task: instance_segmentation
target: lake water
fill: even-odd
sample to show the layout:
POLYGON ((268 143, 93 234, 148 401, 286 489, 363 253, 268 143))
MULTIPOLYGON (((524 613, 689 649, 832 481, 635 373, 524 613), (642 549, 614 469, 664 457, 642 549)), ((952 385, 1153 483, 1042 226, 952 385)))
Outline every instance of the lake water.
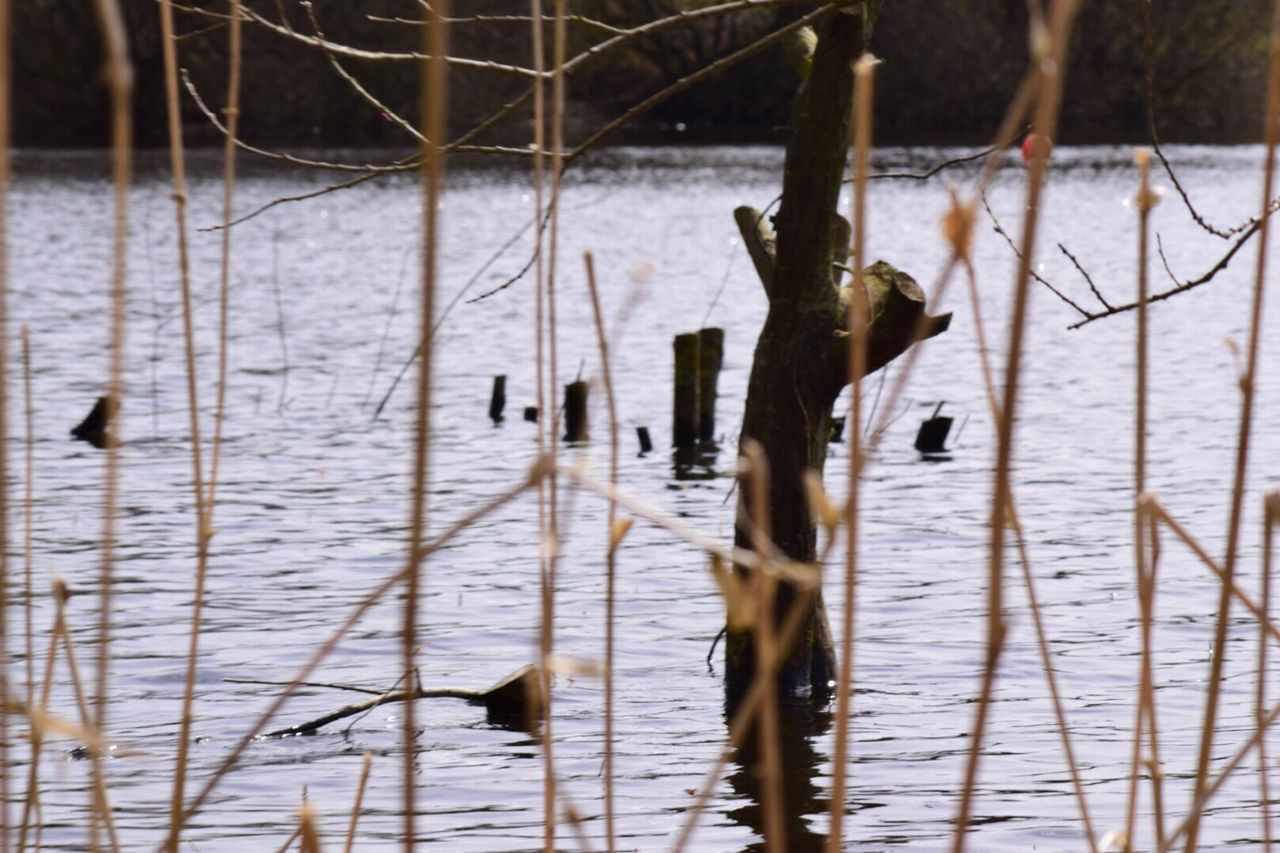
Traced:
MULTIPOLYGON (((278 689, 228 679, 287 680, 364 595, 402 564, 412 446, 413 383, 405 382, 377 421, 371 410, 416 342, 417 178, 405 175, 271 211, 235 229, 228 414, 201 652, 191 791, 195 791, 278 689)), ((593 250, 613 336, 613 371, 623 432, 622 489, 726 542, 732 534, 732 465, 752 352, 766 304, 730 215, 739 203, 763 208, 779 192, 782 151, 771 148, 665 148, 603 151, 571 172, 565 193, 559 280, 560 384, 599 373, 580 252, 593 250), (704 324, 726 328, 716 455, 692 478, 679 478, 670 453, 672 336, 704 324), (651 430, 658 450, 637 457, 634 427, 651 430)), ((956 281, 943 307, 956 313, 950 331, 928 343, 866 483, 847 832, 849 850, 944 849, 955 814, 983 658, 988 503, 994 447, 969 307, 956 281), (962 427, 951 462, 923 463, 912 447, 916 429, 940 399, 962 427)), ((1133 316, 1068 331, 1074 313, 1043 288, 1035 289, 1017 436, 1016 486, 1054 660, 1096 828, 1122 827, 1139 647, 1131 536, 1133 316)), ((118 828, 128 850, 159 843, 165 833, 194 573, 193 510, 174 227, 165 156, 141 156, 132 197, 121 519, 109 737, 145 754, 107 761, 118 828)), ((105 388, 111 193, 101 153, 19 153, 11 199, 11 319, 30 328, 35 406, 35 616, 42 651, 52 622, 49 576, 59 574, 80 594, 68 606, 81 660, 92 670, 104 455, 67 435, 105 388)), ((617 673, 617 826, 622 850, 668 849, 725 738, 720 663, 705 663, 724 611, 701 554, 642 521, 619 551, 617 673)), ((1246 341, 1253 244, 1213 284, 1153 308, 1150 488, 1216 554, 1223 550, 1239 404, 1231 340, 1246 341)), ((438 532, 519 480, 536 455, 535 428, 519 416, 535 399, 533 282, 527 280, 478 305, 458 304, 438 333, 429 527, 438 532), (495 428, 486 417, 491 377, 507 374, 507 421, 495 428)), ((277 849, 290 833, 305 790, 331 847, 343 838, 364 751, 374 755, 356 849, 392 848, 400 833, 400 711, 390 705, 314 736, 254 743, 184 835, 200 852, 277 849)), ((538 617, 536 503, 530 494, 475 526, 427 563, 420 635, 423 684, 482 688, 535 657, 538 617)), ((1024 590, 1011 565, 1007 612, 1012 623, 975 808, 975 851, 1076 851, 1086 848, 1040 667, 1024 590)), ((419 704, 418 823, 426 846, 455 852, 540 849, 542 763, 530 736, 486 725, 479 710, 454 701, 419 704)), ((1055 150, 1036 269, 1082 304, 1092 297, 1057 242, 1074 252, 1113 302, 1132 299, 1136 261, 1135 171, 1128 148, 1055 150)), ((1218 593, 1213 578, 1184 549, 1166 539, 1157 607, 1158 700, 1170 815, 1187 809, 1218 593)), ((455 163, 444 198, 440 298, 448 301, 531 216, 531 183, 525 171, 455 163)), ((556 652, 586 662, 602 658, 605 506, 594 495, 569 492, 557 603, 556 652)), ((910 272, 931 289, 946 256, 937 224, 948 198, 943 179, 874 183, 868 252, 910 272)), ((602 849, 602 685, 584 674, 555 682, 556 768, 594 846, 602 849)), ((1260 193, 1261 148, 1183 148, 1170 151, 1206 217, 1225 226, 1254 214, 1260 193)), ((1280 340, 1265 336, 1240 583, 1257 589, 1262 491, 1280 486, 1280 340)), ((392 597, 369 613, 311 680, 387 689, 397 680, 400 603, 392 597)), ((42 774, 46 847, 81 850, 86 842, 88 765, 65 740, 50 745, 42 774)), ((692 850, 755 850, 760 822, 745 770, 732 764, 701 821, 692 850)), ((1226 759, 1251 729, 1256 626, 1234 619, 1216 755, 1226 759)), ((1205 849, 1251 845, 1261 831, 1253 769, 1222 789, 1201 832, 1205 849)), ((1002 352, 1015 258, 983 217, 975 255, 989 339, 1002 352)), ((218 234, 192 233, 202 395, 213 402, 218 234)), ((793 815, 791 850, 813 849, 825 831, 833 735, 788 742, 810 768, 804 793, 814 813, 793 815)), ((1153 214, 1172 268, 1186 278, 1210 266, 1227 244, 1198 230, 1172 196, 1153 214)), ((331 176, 242 161, 237 211, 322 186, 331 176)), ((220 220, 219 159, 192 156, 191 225, 220 220)), ((1019 227, 1025 172, 1007 165, 989 199, 1011 234, 1019 227)), ((276 724, 295 723, 353 701, 353 694, 315 687, 289 702, 276 724)), ((878 150, 876 167, 920 169, 963 151, 878 150)), ((528 234, 476 281, 471 294, 498 285, 527 261, 528 234)), ((595 406, 592 443, 564 453, 607 472, 605 417, 595 406)), ((827 487, 841 495, 848 445, 833 445, 827 487)), ((826 593, 838 634, 841 605, 837 548, 826 593)), ((68 678, 58 674, 52 708, 75 718, 68 678)), ((1144 797, 1140 844, 1151 843, 1144 797)), ((969 185, 974 169, 946 173, 969 185)))

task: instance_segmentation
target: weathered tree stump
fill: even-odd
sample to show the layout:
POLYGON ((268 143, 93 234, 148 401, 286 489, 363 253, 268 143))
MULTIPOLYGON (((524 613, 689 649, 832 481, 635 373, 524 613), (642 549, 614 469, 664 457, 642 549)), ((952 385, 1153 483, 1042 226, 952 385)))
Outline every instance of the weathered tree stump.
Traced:
MULTIPOLYGON (((769 301, 769 310, 755 350, 739 447, 755 441, 763 450, 770 468, 767 501, 774 544, 789 559, 805 564, 816 561, 816 535, 804 482, 807 471, 823 472, 832 426, 832 406, 848 381, 848 302, 852 287, 840 287, 840 275, 848 265, 850 225, 836 210, 849 147, 854 59, 864 52, 871 27, 862 15, 872 3, 835 11, 822 25, 807 73, 794 104, 780 206, 770 228, 761 212, 743 206, 734 215, 769 301)), ((879 369, 919 340, 943 332, 951 318, 926 316, 923 292, 910 276, 881 261, 864 271, 870 313, 867 372, 879 369)), ((826 701, 836 677, 835 651, 821 594, 811 602, 798 638, 783 654, 776 680, 780 698, 826 701)), ((729 627, 725 647, 727 707, 734 710, 755 676, 756 656, 751 629, 729 627)), ((735 544, 748 550, 754 546, 746 521, 754 497, 750 483, 741 483, 735 544)), ((779 626, 801 593, 785 581, 779 587, 773 613, 779 626)))

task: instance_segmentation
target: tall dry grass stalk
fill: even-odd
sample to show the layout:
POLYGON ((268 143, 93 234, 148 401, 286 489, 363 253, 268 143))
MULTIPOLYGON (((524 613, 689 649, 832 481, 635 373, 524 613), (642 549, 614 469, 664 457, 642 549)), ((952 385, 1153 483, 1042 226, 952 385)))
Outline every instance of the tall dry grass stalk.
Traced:
MULTIPOLYGON (((542 675, 546 705, 542 736, 544 763, 543 809, 544 813, 544 850, 548 853, 554 852, 557 817, 557 786, 554 757, 554 710, 550 665, 554 650, 555 601, 560 540, 558 477, 556 464, 559 443, 558 372, 558 339, 556 282, 559 240, 559 221, 564 155, 565 72, 567 39, 566 20, 567 0, 556 0, 553 33, 551 127, 551 180, 549 210, 549 230, 544 284, 545 329, 537 333, 546 336, 546 370, 545 409, 539 409, 539 420, 549 419, 548 452, 553 463, 552 472, 547 482, 547 503, 541 530, 542 580, 539 671, 542 675)), ((535 42, 541 44, 540 12, 535 17, 535 42)))
MULTIPOLYGON (((1254 390, 1261 341, 1262 309, 1266 283, 1266 262, 1270 231, 1271 207, 1276 167, 1277 123, 1280 119, 1280 0, 1273 4, 1265 131, 1265 156, 1255 275, 1250 311, 1250 328, 1244 374, 1240 377, 1241 403, 1225 554, 1223 562, 1223 582, 1220 592, 1195 780, 1193 803, 1203 802, 1213 751, 1232 595, 1230 590, 1236 569, 1244 503, 1245 481, 1252 430, 1254 390)), ((1185 849, 1190 853, 1196 849, 1201 816, 1198 808, 1193 808, 1187 828, 1185 849)))
MULTIPOLYGON (((1007 513, 1014 537, 1042 668, 1054 713, 1055 720, 1074 794, 1080 814, 1087 845, 1091 853, 1096 853, 1098 844, 1071 738, 1070 729, 1052 661, 1047 632, 1035 585, 1031 561, 1014 494, 1011 489, 1007 513)), ((988 406, 993 422, 1000 422, 1000 408, 989 358, 974 266, 969 255, 972 221, 965 208, 953 197, 953 208, 944 223, 952 244, 956 260, 964 270, 978 348, 981 376, 988 406)))
MULTIPOLYGON (((34 494, 34 409, 31 381, 31 354, 29 328, 25 323, 21 329, 21 338, 24 416, 23 566, 24 634, 24 653, 26 660, 26 700, 28 707, 32 707, 35 687, 34 666, 34 619, 33 610, 34 590, 33 567, 34 559, 33 526, 34 494)), ((0 193, 0 219, 3 215, 4 196, 0 193)), ((0 239, 0 252, 4 252, 4 241, 0 239)), ((0 262, 0 275, 4 274, 4 266, 0 262)))
POLYGON ((364 795, 371 771, 372 759, 372 753, 365 751, 362 758, 361 769, 348 827, 344 849, 345 853, 352 853, 364 795))
POLYGON ((228 363, 229 299, 232 258, 231 245, 234 188, 236 175, 236 147, 239 127, 242 50, 240 0, 229 0, 228 77, 225 113, 223 192, 223 217, 221 230, 219 300, 217 387, 207 504, 209 517, 207 521, 211 528, 218 481, 224 423, 228 363))
MULTIPOLYGON (((544 209, 546 160, 546 139, 545 34, 541 0, 531 0, 531 44, 535 74, 533 83, 534 161, 535 315, 535 338, 537 421, 537 443, 539 455, 555 454, 558 440, 552 431, 548 451, 548 409, 555 406, 554 371, 548 380, 547 361, 547 266, 544 251, 543 217, 552 215, 550 209, 544 209)), ((552 729, 553 696, 550 668, 546 665, 551 656, 552 643, 553 593, 551 586, 551 557, 546 546, 548 531, 548 484, 539 482, 537 509, 539 585, 538 660, 540 689, 546 703, 541 744, 543 759, 543 803, 544 849, 554 845, 555 786, 552 729)))
POLYGON ((750 513, 753 543, 758 566, 748 577, 750 600, 754 602, 753 636, 756 658, 753 685, 759 685, 761 692, 757 717, 756 733, 761 760, 758 766, 748 768, 748 772, 760 774, 765 848, 770 853, 787 852, 782 785, 781 733, 776 682, 776 674, 781 657, 776 635, 774 609, 777 581, 767 564, 774 550, 770 520, 768 463, 762 448, 752 439, 740 448, 739 477, 750 482, 750 513))
MULTIPOLYGON (((435 343, 432 334, 439 248, 440 206, 444 165, 443 158, 447 116, 447 36, 449 0, 438 0, 428 7, 425 28, 421 111, 424 142, 422 175, 423 197, 420 338, 423 342, 419 364, 408 560, 405 570, 406 591, 402 629, 402 673, 408 690, 416 688, 415 666, 418 612, 425 558, 424 541, 426 519, 430 433, 430 412, 435 343)), ((415 780, 416 772, 416 691, 405 704, 402 721, 403 759, 403 841, 406 850, 413 850, 416 833, 415 780)))
MULTIPOLYGON (((1134 515, 1133 522, 1135 577, 1139 601, 1142 638, 1138 701, 1136 706, 1131 754, 1124 838, 1126 847, 1132 846, 1135 830, 1139 781, 1144 766, 1154 768, 1152 783, 1158 785, 1158 732, 1155 709, 1151 642, 1154 596, 1154 565, 1149 552, 1150 515, 1145 506, 1148 387, 1148 345, 1149 341, 1148 286, 1150 215, 1159 198, 1150 185, 1150 152, 1142 148, 1134 155, 1139 171, 1139 187, 1135 202, 1139 218, 1137 283, 1138 297, 1136 348, 1136 393, 1134 437, 1134 515), (1148 740, 1150 755, 1145 763, 1142 759, 1144 737, 1148 740)), ((1155 838, 1163 839, 1163 822, 1156 807, 1155 838)), ((1153 787, 1153 804, 1161 801, 1158 789, 1153 787)))
POLYGON ((864 276, 866 195, 872 133, 874 58, 866 54, 854 64, 855 82, 852 161, 853 165, 852 246, 853 292, 848 320, 850 337, 848 372, 851 392, 851 409, 847 430, 849 437, 848 499, 845 510, 847 546, 844 580, 844 604, 836 710, 831 803, 831 823, 828 845, 829 853, 839 853, 843 843, 845 790, 849 752, 858 557, 860 490, 863 455, 862 438, 862 378, 866 370, 869 303, 864 276))
MULTIPOLYGON (((1280 492, 1270 492, 1264 498, 1264 521, 1262 563, 1262 574, 1260 584, 1260 604, 1262 611, 1259 628, 1258 655, 1256 677, 1255 714, 1258 730, 1261 735, 1266 712, 1266 669, 1268 661, 1267 645, 1269 640, 1265 627, 1270 620, 1270 610, 1275 527, 1280 524, 1280 492)), ((1265 737, 1259 737, 1258 759, 1261 824, 1265 853, 1270 853, 1272 846, 1272 821, 1268 756, 1265 737)))
MULTIPOLYGON (((117 0, 95 0, 103 36, 107 85, 110 101, 113 197, 113 242, 110 281, 107 397, 118 405, 123 403, 126 268, 127 258, 129 192, 132 168, 132 126, 131 121, 133 72, 128 53, 126 28, 117 0)), ((117 419, 113 441, 108 445, 105 472, 99 594, 97 665, 94 695, 94 728, 103 737, 107 736, 115 548, 120 462, 120 427, 117 419)), ((109 808, 95 796, 95 807, 90 826, 90 846, 97 846, 101 826, 110 822, 109 808)), ((91 749, 96 791, 105 791, 103 760, 98 749, 91 749)))
POLYGON ((1004 396, 1000 409, 996 468, 994 474, 988 585, 986 659, 953 840, 953 853, 961 853, 964 849, 990 704, 1005 638, 1006 627, 1003 616, 1004 552, 1008 509, 1011 499, 1011 475, 1016 407, 1024 337, 1029 305, 1030 264, 1034 253, 1041 196, 1048 159, 1048 146, 1056 131, 1070 29, 1079 0, 1059 0, 1052 5, 1050 23, 1033 22, 1033 58, 1039 78, 1033 125, 1040 138, 1034 148, 1029 171, 1026 212, 1021 240, 1005 372, 1004 396))
MULTIPOLYGON (((617 517, 617 501, 611 497, 608 501, 607 519, 606 586, 605 597, 603 763, 605 817, 607 850, 611 853, 616 849, 616 833, 614 799, 614 661, 617 552, 627 527, 620 526, 617 517)), ((619 451, 618 417, 610 364, 609 346, 603 320, 592 252, 584 252, 584 262, 601 360, 601 372, 606 398, 610 429, 609 452, 609 482, 616 490, 618 483, 619 451)))
POLYGON ((194 500, 196 509, 195 530, 197 560, 176 756, 170 807, 170 829, 165 848, 171 853, 177 853, 182 825, 181 821, 194 713, 194 695, 211 527, 204 489, 199 397, 190 274, 190 259, 186 217, 187 191, 178 84, 178 67, 171 0, 160 0, 161 33, 164 64, 168 135, 172 175, 181 298, 188 418, 190 434, 194 500))
MULTIPOLYGON (((9 657, 9 596, 8 457, 8 371, 9 327, 8 304, 8 224, 7 209, 10 178, 9 163, 10 120, 10 10, 7 0, 0 0, 0 665, 4 668, 5 683, 12 683, 7 676, 9 657)), ((7 853, 10 846, 10 787, 9 722, 7 710, 0 710, 0 853, 7 853)), ((32 689, 32 665, 31 661, 29 561, 24 560, 26 567, 25 575, 24 606, 27 617, 27 679, 26 698, 29 706, 32 689)))

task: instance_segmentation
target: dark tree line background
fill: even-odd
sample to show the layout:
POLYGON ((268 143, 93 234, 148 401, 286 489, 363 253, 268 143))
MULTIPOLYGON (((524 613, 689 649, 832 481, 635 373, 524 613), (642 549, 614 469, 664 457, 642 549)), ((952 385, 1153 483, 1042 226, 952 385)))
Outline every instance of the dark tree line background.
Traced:
MULTIPOLYGON (((1063 142, 1120 142, 1146 139, 1145 61, 1149 5, 1155 108, 1162 139, 1169 141, 1249 141, 1259 139, 1270 9, 1264 0, 1087 0, 1075 38, 1060 135, 1063 142)), ((877 74, 876 136, 883 143, 977 143, 989 140, 1027 64, 1026 0, 885 0, 872 48, 885 62, 877 74)), ((106 108, 100 78, 102 56, 93 5, 85 0, 23 0, 14 11, 14 142, 26 146, 101 146, 107 141, 106 108)), ((322 52, 252 26, 246 28, 243 138, 261 145, 349 146, 410 144, 402 130, 352 93, 322 52)), ((800 4, 738 12, 634 41, 572 75, 568 84, 570 136, 580 135, 640 99, 813 8, 800 4)), ((636 141, 705 142, 782 141, 795 79, 779 49, 772 49, 673 98, 644 117, 621 138, 636 141)), ((413 51, 420 42, 415 27, 371 20, 370 16, 412 18, 422 15, 414 0, 314 0, 315 15, 326 37, 373 50, 413 51)), ((136 134, 140 145, 163 145, 165 120, 158 13, 155 0, 124 0, 136 73, 136 134)), ((211 106, 222 103, 226 72, 226 32, 217 19, 179 11, 180 59, 211 106)), ((486 71, 456 68, 452 73, 451 123, 455 132, 471 127, 528 88, 525 80, 486 71)), ((465 23, 451 29, 454 54, 530 66, 528 24, 465 23)), ((419 73, 413 63, 343 59, 344 65, 387 105, 414 119, 419 73)), ((617 25, 631 25, 705 3, 700 0, 575 0, 572 11, 617 25)), ((282 11, 293 30, 310 35, 313 26, 295 0, 252 0, 263 16, 278 22, 282 11)), ((469 0, 454 3, 454 15, 528 14, 528 0, 469 0)), ((527 108, 478 141, 524 144, 531 138, 527 108)), ((190 143, 214 143, 218 135, 188 98, 183 104, 190 143)), ((603 36, 588 26, 574 25, 570 37, 579 49, 603 36)), ((227 5, 219 0, 193 0, 189 5, 222 14, 227 5)))

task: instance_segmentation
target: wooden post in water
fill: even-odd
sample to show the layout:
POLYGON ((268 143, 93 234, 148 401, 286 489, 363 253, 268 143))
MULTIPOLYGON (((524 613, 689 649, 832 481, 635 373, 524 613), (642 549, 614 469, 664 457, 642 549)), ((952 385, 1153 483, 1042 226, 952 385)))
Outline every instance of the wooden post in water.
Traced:
POLYGON ((565 412, 565 433, 564 440, 568 442, 578 442, 585 441, 588 436, 587 407, 588 395, 588 383, 580 380, 565 386, 564 408, 565 412))
POLYGON ((503 419, 503 410, 505 406, 505 391, 506 375, 497 375, 494 378, 490 404, 489 407, 489 418, 496 424, 500 423, 503 419))
POLYGON ((673 422, 673 445, 678 448, 691 446, 714 439, 715 415, 718 375, 722 365, 724 333, 722 329, 708 328, 695 333, 677 335, 673 343, 675 363, 673 422))
POLYGON ((644 426, 637 426, 636 431, 640 449, 640 454, 643 455, 652 451, 653 447, 648 429, 644 426))
POLYGON ((715 438, 715 411, 717 396, 718 377, 723 363, 724 330, 720 328, 703 328, 698 333, 698 340, 700 356, 699 370, 698 437, 701 442, 712 442, 715 438))

